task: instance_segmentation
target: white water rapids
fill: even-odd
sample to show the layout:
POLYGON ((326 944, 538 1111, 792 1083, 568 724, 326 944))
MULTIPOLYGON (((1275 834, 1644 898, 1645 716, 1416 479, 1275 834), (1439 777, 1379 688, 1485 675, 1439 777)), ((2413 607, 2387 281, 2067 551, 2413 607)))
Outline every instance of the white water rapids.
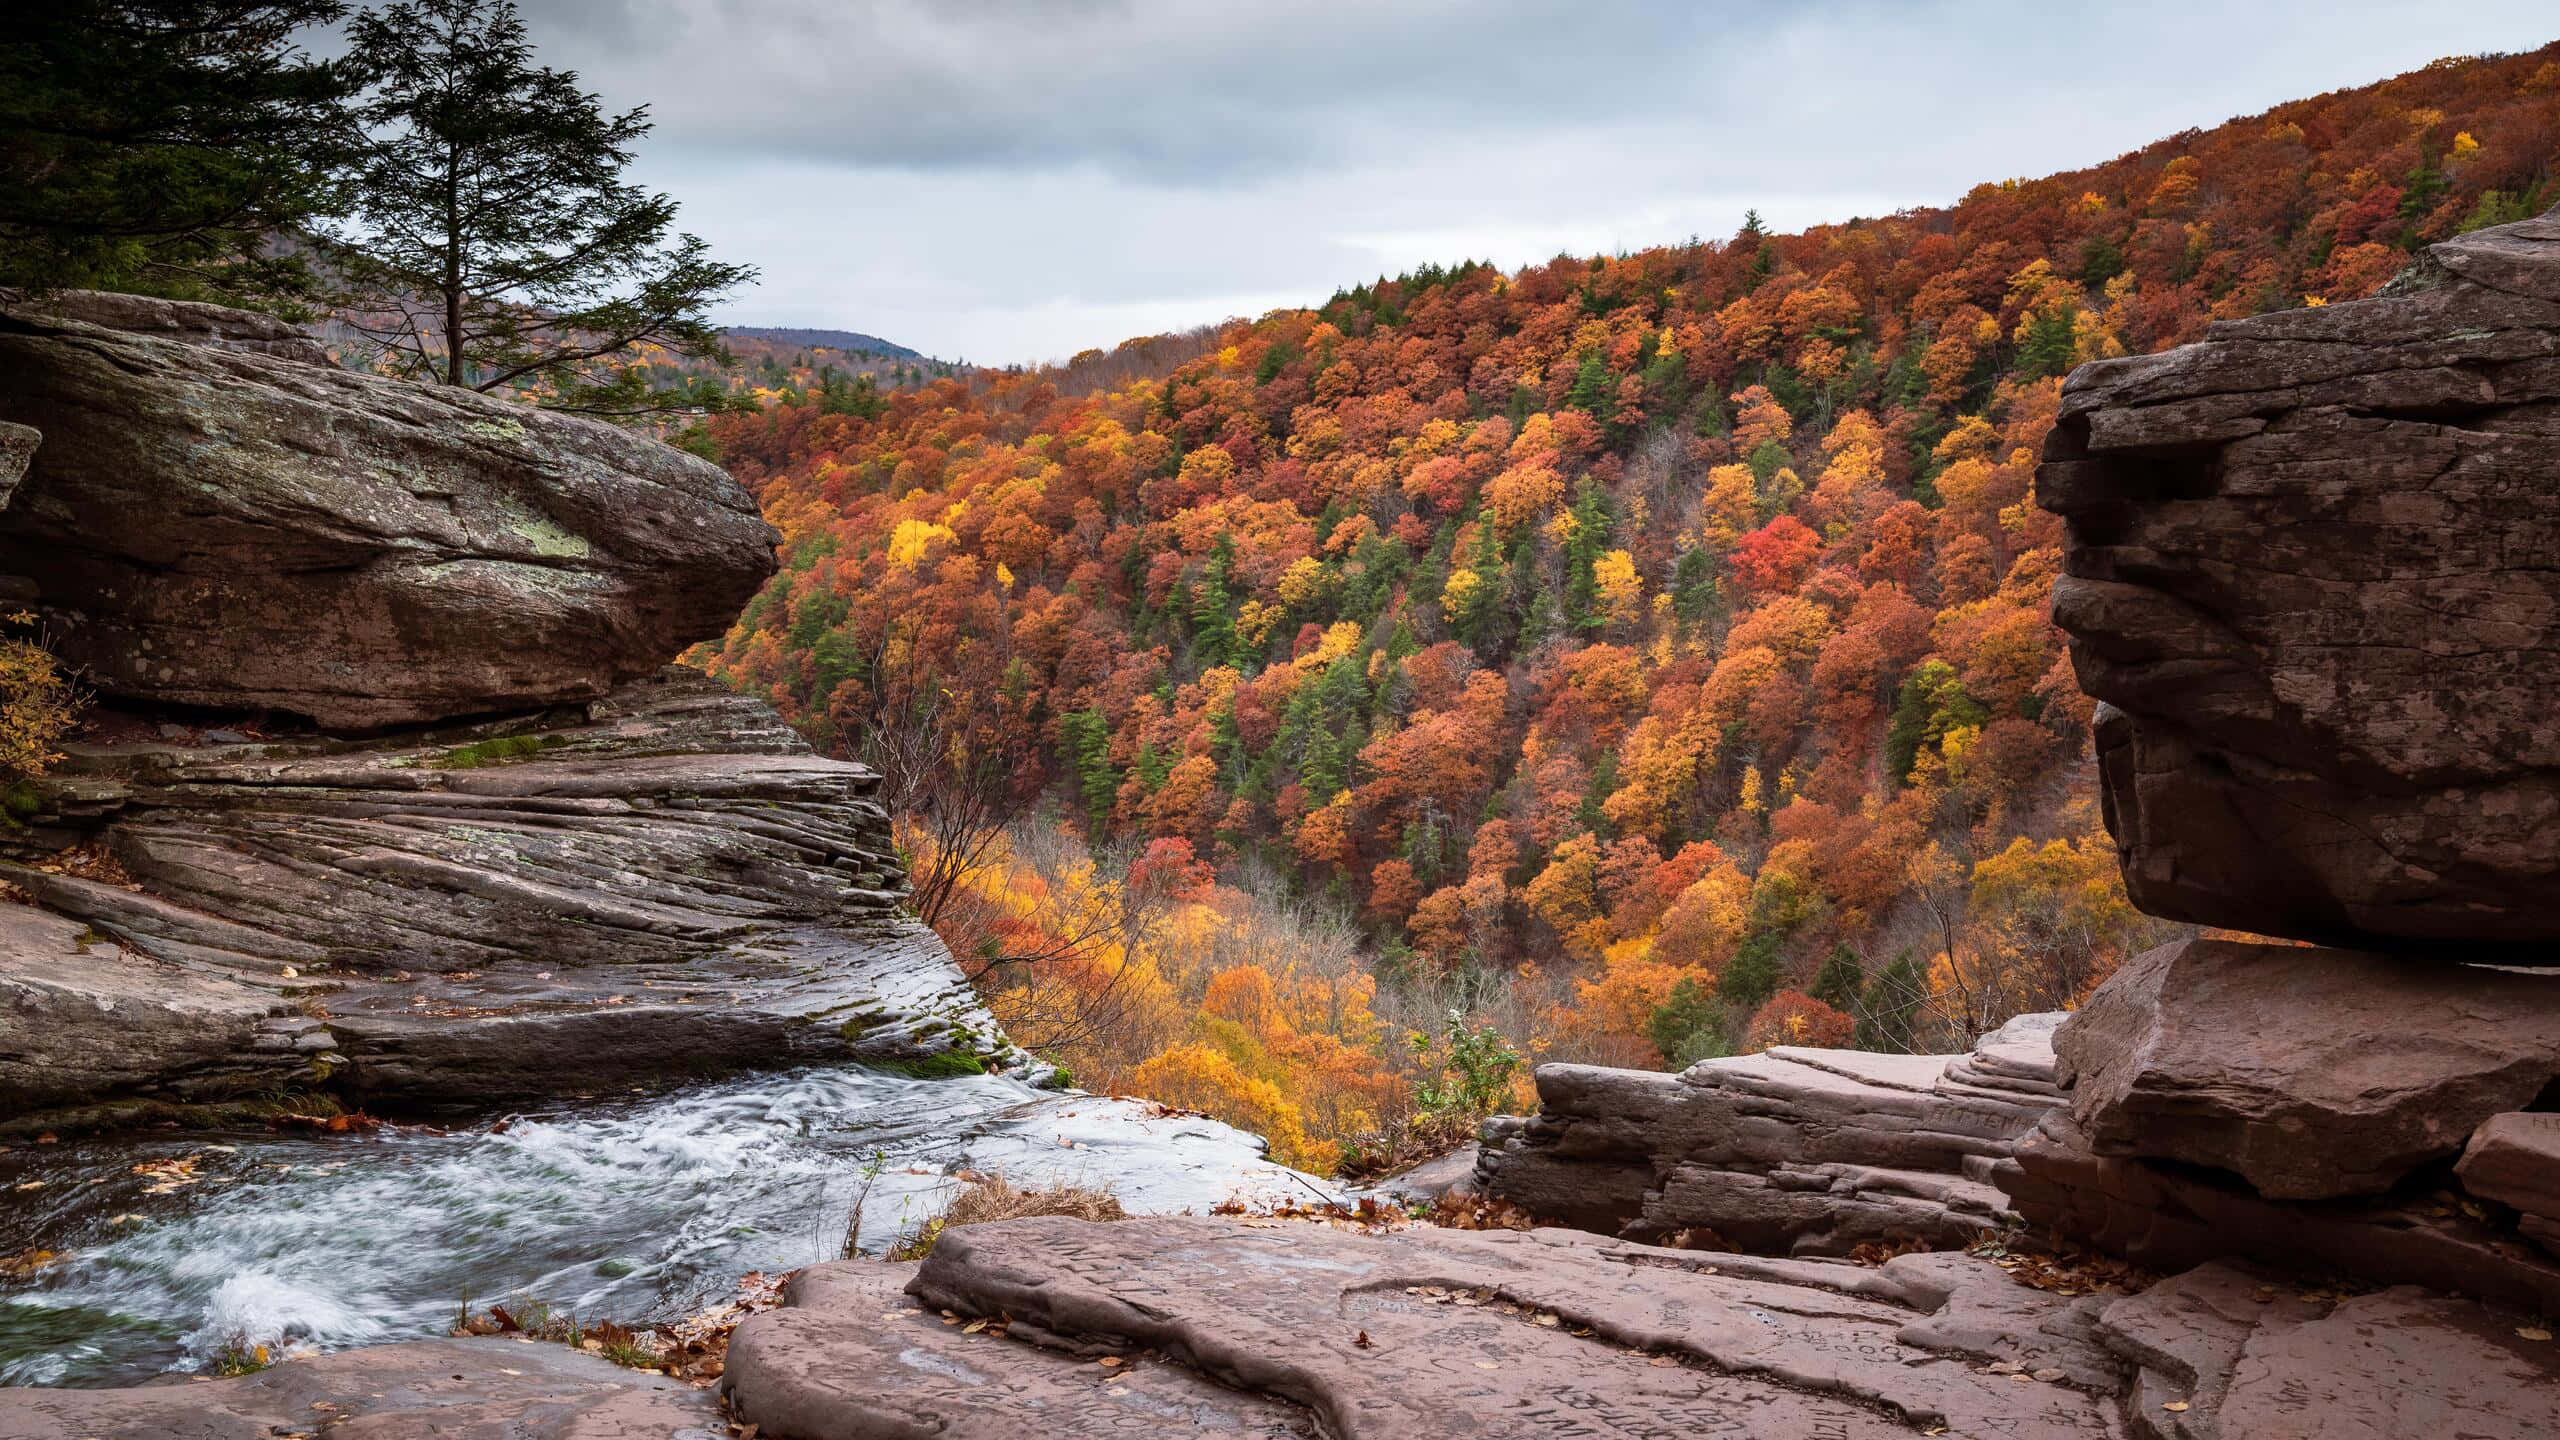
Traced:
POLYGON ((200 1371, 226 1343, 332 1348, 445 1334, 463 1305, 540 1300, 557 1313, 634 1323, 673 1318, 728 1298, 744 1272, 786 1270, 841 1254, 865 1168, 879 1166, 862 1218, 861 1246, 873 1254, 936 1213, 960 1169, 1002 1173, 1019 1183, 1071 1180, 1110 1189, 1134 1212, 1204 1211, 1230 1198, 1309 1199, 1306 1181, 1265 1160, 1255 1139, 1223 1125, 1127 1101, 1045 1093, 1002 1077, 919 1080, 850 1068, 765 1075, 515 1117, 502 1129, 387 1129, 374 1136, 277 1135, 265 1131, 42 1146, 0 1152, 0 1261, 42 1248, 63 1257, 0 1281, 0 1384, 127 1385, 170 1371, 200 1371), (143 1191, 168 1179, 137 1167, 190 1157, 196 1180, 155 1196, 143 1191))

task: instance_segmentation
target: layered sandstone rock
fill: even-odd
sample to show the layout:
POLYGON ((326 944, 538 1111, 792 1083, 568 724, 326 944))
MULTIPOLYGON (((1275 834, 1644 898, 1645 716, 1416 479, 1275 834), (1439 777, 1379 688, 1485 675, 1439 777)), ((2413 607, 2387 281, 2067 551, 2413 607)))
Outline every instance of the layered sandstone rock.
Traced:
POLYGON ((899 910, 906 880, 866 768, 817 756, 766 707, 679 669, 580 708, 518 720, 346 740, 143 739, 75 745, 62 770, 33 787, 32 815, 0 877, 66 920, 28 909, 0 933, 0 1114, 19 1127, 279 1091, 319 1088, 378 1105, 448 1101, 495 1104, 664 1074, 825 1059, 899 1060, 952 1052, 1001 1067, 1026 1064, 979 1006, 938 939, 899 910), (101 860, 77 875, 45 856, 72 840, 101 860))
POLYGON ((2233 1172, 2269 1199, 2321 1199, 2382 1193, 2428 1162, 2451 1159, 2489 1117, 2525 1107, 2560 1079, 2560 974, 2443 965, 2402 956, 2197 940, 2162 947, 2127 963, 2059 1032, 2055 1045, 2076 1123, 2097 1152, 2205 1165, 2233 1172))
POLYGON ((43 431, 44 442, 0 518, 0 572, 31 582, 53 646, 108 695, 156 704, 289 713, 338 729, 394 726, 591 700, 723 631, 772 570, 773 535, 744 489, 713 464, 616 427, 451 388, 410 385, 315 364, 260 316, 119 297, 72 297, 70 308, 106 324, 20 310, 0 316, 0 419, 43 431))
POLYGON ((2386 297, 2216 324, 2205 341, 2159 354, 2085 365, 2070 377, 2037 483, 2040 502, 2067 518, 2070 544, 2053 600, 2084 689, 2103 703, 2098 740, 2109 817, 2135 903, 2162 916, 2337 945, 2389 948, 2444 940, 2508 944, 2511 964, 2560 964, 2560 822, 2560 575, 2545 560, 2560 547, 2560 490, 2548 482, 2560 430, 2560 214, 2444 241, 2386 297))
POLYGON ((2058 1102, 2051 1037, 2058 1015, 2020 1016, 1964 1056, 1906 1056, 1793 1047, 1700 1063, 1679 1074, 1569 1065, 1542 1065, 1536 1075, 1541 1111, 1524 1121, 1496 1121, 1479 1161, 1478 1188, 1544 1217, 1599 1230, 1657 1237, 1697 1230, 1750 1250, 1839 1255, 1863 1243, 1915 1239, 1959 1245, 1999 1225, 2006 1202, 1989 1182, 1989 1166, 2058 1102))
POLYGON ((2560 1424, 2547 1344, 2524 1336, 2513 1315, 2404 1290, 2341 1300, 2229 1267, 2211 1267, 2139 1296, 2029 1289, 1987 1260, 1956 1254, 1905 1255, 1879 1267, 1662 1249, 1563 1231, 1358 1233, 1316 1225, 1164 1219, 1103 1224, 1035 1219, 947 1232, 920 1270, 853 1262, 808 1271, 784 1310, 745 1321, 730 1349, 727 1396, 733 1416, 775 1440, 983 1440, 1147 1434, 1278 1437, 1769 1435, 1834 1437, 2135 1435, 2180 1440, 2443 1435, 2522 1440, 2560 1424))

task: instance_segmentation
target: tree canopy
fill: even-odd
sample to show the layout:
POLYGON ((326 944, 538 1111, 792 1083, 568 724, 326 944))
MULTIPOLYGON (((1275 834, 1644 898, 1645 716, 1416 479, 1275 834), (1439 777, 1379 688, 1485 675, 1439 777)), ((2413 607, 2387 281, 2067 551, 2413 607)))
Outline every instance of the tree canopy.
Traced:
POLYGON ((283 238, 337 207, 342 108, 355 86, 354 68, 342 60, 315 60, 296 40, 305 29, 343 18, 341 0, 46 0, 9 7, 0 24, 0 284, 26 288, 85 287, 251 301, 289 299, 307 289, 311 274, 283 238))
POLYGON ((569 72, 537 65, 517 8, 507 0, 398 0, 359 16, 348 29, 352 60, 369 87, 353 112, 359 153, 350 174, 353 223, 340 233, 341 309, 398 374, 487 390, 533 388, 545 405, 626 415, 715 404, 717 392, 650 387, 625 361, 648 345, 694 356, 725 354, 705 311, 723 293, 754 278, 752 268, 713 260, 699 237, 671 232, 676 203, 621 178, 634 144, 652 129, 645 106, 613 114, 569 72))

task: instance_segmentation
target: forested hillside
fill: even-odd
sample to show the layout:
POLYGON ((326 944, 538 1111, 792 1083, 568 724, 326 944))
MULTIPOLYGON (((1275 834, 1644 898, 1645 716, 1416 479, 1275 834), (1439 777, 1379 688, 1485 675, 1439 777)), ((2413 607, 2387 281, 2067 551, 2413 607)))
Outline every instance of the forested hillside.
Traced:
POLYGON ((2161 929, 2126 905, 2089 782, 2088 715, 2046 611, 2060 524, 2032 503, 2032 467, 2073 364, 2193 340, 2214 320, 2367 295, 2424 243, 2560 201, 2560 48, 2430 68, 2165 140, 2087 171, 1980 186, 1950 208, 1525 268, 1434 267, 1225 328, 1214 346, 1155 377, 1069 394, 1043 374, 935 382, 860 405, 791 404, 712 422, 713 438, 786 536, 784 569, 711 658, 717 673, 773 700, 820 742, 883 761, 913 822, 922 899, 1027 1040, 1049 1038, 1085 1078, 1219 1111, 1320 1160, 1414 1104, 1404 1028, 1460 1004, 1536 1055, 1661 1065, 1768 1043, 1936 1046, 2021 1010, 2069 1004, 2161 929))

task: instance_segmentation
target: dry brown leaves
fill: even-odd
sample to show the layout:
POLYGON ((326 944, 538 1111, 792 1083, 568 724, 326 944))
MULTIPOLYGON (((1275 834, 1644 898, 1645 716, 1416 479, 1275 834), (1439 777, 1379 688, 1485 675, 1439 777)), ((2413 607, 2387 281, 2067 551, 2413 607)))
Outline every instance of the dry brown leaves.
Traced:
POLYGON ((2142 1291, 2161 1278, 2159 1274, 2119 1259, 2066 1244, 2037 1244, 2017 1235, 1977 1242, 1965 1253, 1990 1260, 2019 1283, 2065 1297, 2094 1294, 2130 1294, 2142 1291))
POLYGON ((137 892, 142 889, 122 863, 101 844, 85 843, 62 850, 49 858, 35 863, 31 868, 47 873, 64 875, 137 892))
POLYGON ((510 1335, 573 1346, 635 1368, 655 1370, 701 1389, 715 1386, 724 1374, 726 1353, 736 1325, 750 1315, 779 1307, 790 1273, 751 1272, 740 1279, 737 1298, 666 1326, 638 1329, 611 1321, 581 1322, 568 1315, 532 1308, 521 1318, 505 1305, 494 1305, 484 1312, 467 1313, 451 1333, 462 1336, 510 1335))

